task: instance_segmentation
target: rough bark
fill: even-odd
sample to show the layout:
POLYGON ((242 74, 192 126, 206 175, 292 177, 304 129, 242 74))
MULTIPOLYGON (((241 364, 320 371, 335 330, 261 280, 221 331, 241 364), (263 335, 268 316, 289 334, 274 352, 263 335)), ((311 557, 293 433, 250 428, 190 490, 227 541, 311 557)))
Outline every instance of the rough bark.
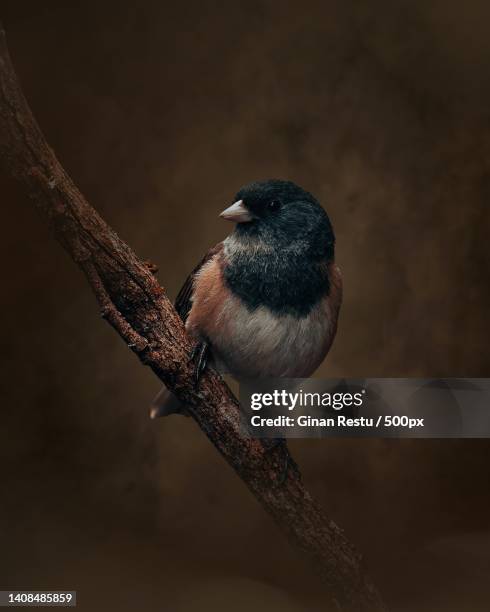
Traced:
POLYGON ((5 169, 23 184, 38 209, 47 220, 56 237, 84 272, 98 302, 102 314, 136 355, 188 406, 191 416, 297 549, 305 555, 329 587, 330 599, 338 609, 361 612, 386 610, 379 595, 365 572, 360 555, 347 540, 342 530, 333 521, 328 520, 303 485, 299 470, 293 461, 284 479, 285 444, 275 446, 247 437, 241 419, 237 401, 220 377, 211 370, 206 371, 196 388, 189 356, 191 347, 182 323, 174 308, 148 267, 117 235, 88 203, 63 168, 47 143, 26 102, 9 57, 4 31, 0 23, 0 161, 5 169))

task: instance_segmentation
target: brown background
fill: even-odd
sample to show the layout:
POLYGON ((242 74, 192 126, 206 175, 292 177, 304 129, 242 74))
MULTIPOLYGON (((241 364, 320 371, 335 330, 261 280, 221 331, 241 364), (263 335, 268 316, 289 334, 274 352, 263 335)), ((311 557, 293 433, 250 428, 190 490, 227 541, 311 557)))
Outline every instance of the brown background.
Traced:
MULTIPOLYGON (((201 254, 231 229, 216 217, 241 185, 258 178, 281 177, 297 181, 319 197, 332 218, 338 236, 338 260, 345 277, 345 299, 336 344, 318 374, 337 376, 488 376, 490 180, 490 51, 488 2, 455 3, 446 1, 281 3, 255 0, 237 2, 2 2, 2 12, 14 60, 35 114, 63 163, 92 203, 140 255, 160 264, 160 279, 172 296, 201 254)), ((177 417, 150 423, 146 407, 159 385, 101 320, 84 279, 47 231, 18 187, 4 176, 0 184, 2 209, 1 274, 3 381, 0 427, 0 588, 77 588, 82 610, 205 610, 324 611, 324 594, 255 502, 191 421, 177 417)), ((311 490, 364 553, 374 576, 394 611, 487 610, 490 593, 490 503, 487 441, 335 441, 294 441, 291 446, 311 490)))

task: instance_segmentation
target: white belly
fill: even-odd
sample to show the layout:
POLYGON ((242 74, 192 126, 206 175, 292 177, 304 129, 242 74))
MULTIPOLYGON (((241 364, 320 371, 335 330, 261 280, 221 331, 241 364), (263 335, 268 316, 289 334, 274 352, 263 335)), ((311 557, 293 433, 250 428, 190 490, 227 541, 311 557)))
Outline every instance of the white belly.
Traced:
POLYGON ((319 366, 329 349, 336 331, 337 311, 334 312, 328 299, 323 300, 305 317, 299 319, 291 315, 276 315, 264 306, 251 311, 232 295, 222 306, 217 323, 220 330, 218 337, 210 338, 217 367, 224 372, 228 372, 239 379, 265 377, 307 377, 319 366))

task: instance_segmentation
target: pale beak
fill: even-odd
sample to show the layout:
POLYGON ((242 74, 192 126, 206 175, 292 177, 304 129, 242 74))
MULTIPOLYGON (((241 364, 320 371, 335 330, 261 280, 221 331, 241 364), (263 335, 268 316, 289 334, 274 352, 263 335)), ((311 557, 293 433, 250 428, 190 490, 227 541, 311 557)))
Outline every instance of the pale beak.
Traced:
POLYGON ((229 207, 223 211, 220 215, 224 219, 238 223, 250 222, 253 218, 250 212, 246 207, 242 200, 239 200, 229 207))

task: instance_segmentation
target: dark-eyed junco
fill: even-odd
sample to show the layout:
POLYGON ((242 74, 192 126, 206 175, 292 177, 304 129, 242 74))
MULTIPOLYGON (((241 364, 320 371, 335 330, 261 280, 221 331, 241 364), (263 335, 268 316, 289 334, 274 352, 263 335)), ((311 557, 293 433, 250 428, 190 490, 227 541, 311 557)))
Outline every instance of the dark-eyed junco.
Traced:
MULTIPOLYGON (((338 315, 342 299, 342 284, 340 271, 334 262, 335 237, 327 214, 313 196, 292 182, 281 180, 268 180, 250 184, 242 188, 235 197, 235 203, 221 213, 221 217, 236 223, 235 229, 225 240, 209 251, 187 279, 176 300, 176 308, 186 325, 187 332, 196 342, 194 353, 197 380, 208 359, 219 372, 231 374, 237 380, 280 377, 301 378, 310 376, 324 359, 336 335, 338 315)), ((179 403, 166 389, 162 389, 152 404, 152 418, 182 411, 179 403)))

